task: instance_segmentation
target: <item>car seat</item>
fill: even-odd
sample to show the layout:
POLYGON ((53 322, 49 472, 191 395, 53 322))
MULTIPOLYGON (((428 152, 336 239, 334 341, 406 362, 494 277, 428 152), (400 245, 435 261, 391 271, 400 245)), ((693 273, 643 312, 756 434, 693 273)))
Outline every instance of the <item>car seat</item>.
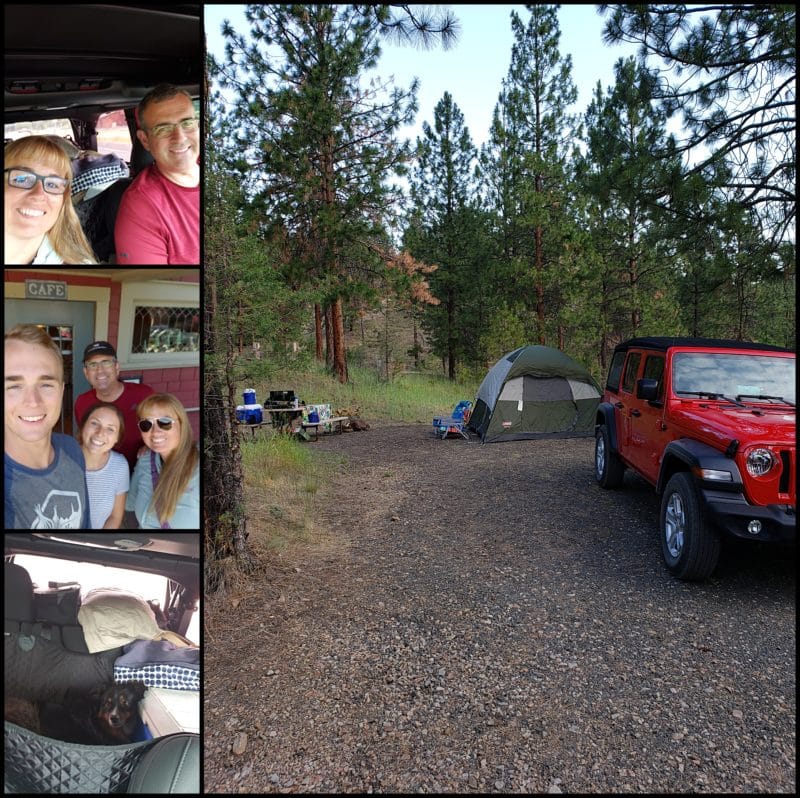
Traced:
POLYGON ((80 592, 80 587, 77 583, 67 584, 60 584, 51 582, 48 587, 34 588, 34 610, 36 621, 57 626, 60 631, 60 635, 63 645, 67 650, 79 653, 89 653, 83 630, 78 619, 78 611, 81 603, 80 592))
POLYGON ((5 722, 5 759, 4 784, 6 793, 95 794, 131 793, 200 793, 199 735, 184 732, 147 741, 111 746, 90 746, 64 742, 39 735, 13 723, 5 722))
POLYGON ((149 793, 191 793, 198 794, 200 790, 200 739, 198 734, 183 732, 156 739, 154 745, 147 748, 133 770, 127 792, 140 794, 149 793))
POLYGON ((89 199, 79 203, 75 207, 85 233, 99 261, 110 264, 116 263, 116 249, 114 235, 116 219, 123 194, 141 171, 154 162, 152 155, 145 150, 139 139, 134 138, 130 161, 130 176, 119 179, 99 194, 89 199))
POLYGON ((114 230, 116 218, 123 193, 133 181, 131 177, 119 179, 100 194, 77 204, 75 208, 78 215, 83 229, 99 262, 112 264, 116 262, 115 251, 114 230))
MULTIPOLYGON (((199 735, 185 732, 121 745, 85 745, 52 739, 6 720, 4 727, 5 753, 5 793, 64 793, 185 792, 198 794, 200 790, 199 761, 199 735)), ((92 686, 110 681, 113 671, 113 664, 123 650, 119 648, 92 654, 80 654, 66 651, 61 645, 34 635, 7 632, 4 643, 4 694, 31 701, 63 703, 71 696, 84 695, 92 686)))
POLYGON ((4 608, 5 622, 4 629, 6 633, 20 632, 23 624, 34 624, 34 606, 32 581, 27 570, 21 566, 10 562, 5 562, 4 569, 4 608))
POLYGON ((36 620, 36 614, 33 585, 28 571, 20 565, 9 562, 4 562, 4 579, 5 583, 4 594, 4 629, 6 636, 10 634, 38 635, 45 639, 60 644, 62 639, 59 626, 36 620))

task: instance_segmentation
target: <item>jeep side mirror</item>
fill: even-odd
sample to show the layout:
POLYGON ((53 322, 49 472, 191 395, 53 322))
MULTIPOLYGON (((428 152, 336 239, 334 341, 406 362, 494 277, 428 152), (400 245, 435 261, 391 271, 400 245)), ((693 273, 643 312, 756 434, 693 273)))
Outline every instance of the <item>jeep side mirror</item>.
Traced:
POLYGON ((657 380, 645 378, 640 378, 636 384, 636 397, 643 400, 650 401, 658 401, 658 389, 659 385, 657 380))

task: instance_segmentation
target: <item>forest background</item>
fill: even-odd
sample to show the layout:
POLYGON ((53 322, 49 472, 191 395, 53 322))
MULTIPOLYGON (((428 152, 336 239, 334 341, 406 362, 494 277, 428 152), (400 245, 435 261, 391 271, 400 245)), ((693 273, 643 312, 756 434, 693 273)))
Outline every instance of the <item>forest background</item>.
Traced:
POLYGON ((706 8, 689 5, 603 5, 605 41, 637 43, 639 55, 618 60, 612 86, 598 86, 584 113, 567 113, 575 98, 570 58, 559 51, 558 5, 524 6, 509 17, 514 39, 486 142, 476 148, 452 94, 445 91, 415 142, 402 139, 397 132, 415 118, 417 86, 399 87, 374 75, 386 40, 447 49, 457 32, 458 7, 306 5, 250 5, 245 10, 250 31, 225 29, 226 57, 207 56, 205 230, 206 514, 224 547, 243 537, 245 515, 232 411, 242 377, 265 378, 287 364, 324 363, 342 384, 360 351, 346 347, 346 333, 366 317, 384 317, 383 376, 389 380, 398 368, 435 369, 450 379, 477 378, 504 353, 528 342, 558 347, 582 363, 601 381, 614 345, 635 335, 693 335, 795 346, 795 159, 796 11, 787 4, 735 4, 706 8), (399 353, 388 330, 402 315, 412 330, 411 346, 399 353))

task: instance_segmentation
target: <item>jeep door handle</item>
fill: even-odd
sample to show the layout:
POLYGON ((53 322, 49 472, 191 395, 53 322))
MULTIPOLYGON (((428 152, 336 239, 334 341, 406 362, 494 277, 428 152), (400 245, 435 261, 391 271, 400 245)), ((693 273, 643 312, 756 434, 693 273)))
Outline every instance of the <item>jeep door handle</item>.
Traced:
POLYGON ((615 405, 616 408, 621 410, 624 409, 624 404, 621 402, 616 402, 615 405))
POLYGON ((641 412, 637 409, 632 409, 630 413, 630 415, 635 417, 639 417, 641 416, 641 412))

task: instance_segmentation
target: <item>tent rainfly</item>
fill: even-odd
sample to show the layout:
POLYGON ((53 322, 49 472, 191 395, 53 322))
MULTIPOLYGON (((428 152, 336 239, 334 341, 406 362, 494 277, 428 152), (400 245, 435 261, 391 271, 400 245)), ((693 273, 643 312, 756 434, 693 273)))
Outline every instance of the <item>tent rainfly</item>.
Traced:
POLYGON ((601 395, 601 390, 588 371, 579 363, 559 350, 542 345, 528 345, 508 353, 489 370, 479 388, 468 428, 479 435, 482 442, 527 439, 589 436, 594 434, 595 414, 601 395))

